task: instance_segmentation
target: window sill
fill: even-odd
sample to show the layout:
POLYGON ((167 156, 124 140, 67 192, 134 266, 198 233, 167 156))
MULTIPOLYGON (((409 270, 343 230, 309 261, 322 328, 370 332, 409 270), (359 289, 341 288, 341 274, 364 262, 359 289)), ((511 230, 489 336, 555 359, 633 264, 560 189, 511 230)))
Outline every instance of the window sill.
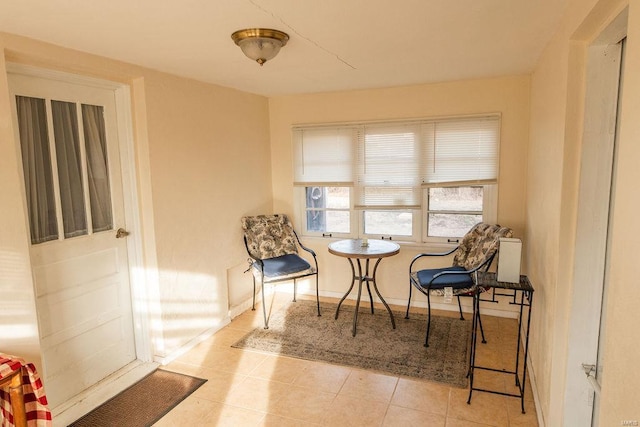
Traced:
MULTIPOLYGON (((420 252, 437 253, 442 253, 447 252, 457 247, 458 243, 436 242, 419 243, 419 242, 396 240, 391 240, 391 241, 399 244, 403 248, 420 252)), ((332 237, 310 236, 300 236, 301 241, 306 245, 307 243, 312 244, 318 244, 325 242, 328 244, 335 241, 350 239, 349 237, 332 237)), ((373 240, 370 237, 369 240, 373 240)))

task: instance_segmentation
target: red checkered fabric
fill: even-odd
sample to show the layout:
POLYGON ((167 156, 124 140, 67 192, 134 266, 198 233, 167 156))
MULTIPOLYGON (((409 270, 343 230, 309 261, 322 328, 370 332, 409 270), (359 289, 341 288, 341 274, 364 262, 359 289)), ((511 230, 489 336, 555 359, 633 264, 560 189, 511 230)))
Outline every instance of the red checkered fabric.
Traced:
MULTIPOLYGON (((26 363, 23 359, 2 353, 0 353, 0 380, 8 377, 21 369, 22 374, 23 390, 24 399, 27 422, 27 427, 50 427, 52 424, 52 417, 47 405, 48 405, 43 385, 36 370, 34 365, 30 363, 26 363)), ((11 405, 9 391, 0 389, 0 425, 3 427, 14 427, 14 422, 11 405)))

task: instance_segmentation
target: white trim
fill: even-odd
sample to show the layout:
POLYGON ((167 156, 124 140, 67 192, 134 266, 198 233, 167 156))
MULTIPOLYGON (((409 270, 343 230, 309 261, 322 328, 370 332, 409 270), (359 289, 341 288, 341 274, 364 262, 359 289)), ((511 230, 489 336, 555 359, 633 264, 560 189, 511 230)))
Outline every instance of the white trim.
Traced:
MULTIPOLYGON (((527 363, 527 370, 528 378, 530 382, 532 390, 532 396, 534 401, 536 412, 537 419, 538 423, 538 427, 545 427, 543 411, 542 410, 542 402, 539 395, 536 378, 534 374, 531 353, 529 353, 527 363)), ((526 345, 522 341, 522 346, 526 345)), ((524 341, 524 334, 523 339, 524 341)), ((526 381, 525 386, 526 388, 526 381)))
POLYGON ((316 123, 298 123, 292 125, 292 130, 305 129, 321 129, 338 127, 343 128, 350 128, 365 125, 385 124, 408 123, 417 123, 441 121, 453 121, 461 119, 497 118, 502 119, 502 112, 488 112, 481 114, 464 114, 456 115, 432 116, 417 118, 407 118, 370 120, 346 122, 329 122, 320 124, 316 123))
POLYGON ((226 316, 216 327, 209 328, 180 347, 163 357, 158 356, 154 356, 154 362, 165 366, 191 350, 199 344, 205 341, 211 337, 216 333, 231 323, 230 317, 226 316))
POLYGON ((488 223, 494 224, 498 223, 497 215, 498 207, 498 184, 497 183, 493 184, 488 184, 483 187, 483 222, 488 223))
MULTIPOLYGON (((493 303, 483 303, 481 307, 481 314, 486 315, 505 318, 517 318, 519 312, 510 310, 499 310, 492 308, 493 303)), ((458 312, 457 299, 450 303, 442 303, 433 300, 442 299, 442 297, 432 297, 431 308, 435 310, 458 312)), ((405 311, 407 304, 407 299, 389 298, 385 297, 385 301, 390 305, 400 307, 405 311)), ((344 296, 344 292, 326 291, 319 290, 319 296, 322 297, 340 299, 344 296)), ((468 300, 469 304, 465 303, 465 298, 462 299, 462 304, 463 313, 470 315, 472 314, 471 298, 469 296, 468 300)), ((298 288, 298 295, 303 295, 315 298, 315 289, 304 289, 298 288)), ((412 298, 411 309, 420 308, 427 308, 427 301, 417 301, 412 298)), ((346 300, 355 301, 357 291, 353 291, 347 296, 346 300)), ((363 298, 360 304, 369 304, 368 298, 363 298)), ((374 297, 374 303, 379 303, 378 298, 374 297)), ((250 309, 251 306, 250 301, 246 309, 250 309)), ((236 315, 242 314, 242 311, 238 312, 238 308, 236 315)), ((245 306, 245 304, 241 304, 235 307, 245 306)))
POLYGON ((618 44, 622 33, 626 33, 627 17, 627 8, 602 30, 593 43, 586 47, 584 112, 580 161, 580 172, 575 235, 572 289, 568 328, 571 344, 567 349, 565 367, 564 398, 562 404, 562 420, 567 425, 589 425, 598 422, 598 407, 593 405, 593 390, 585 377, 582 364, 597 364, 603 292, 607 278, 607 269, 610 209, 615 189, 612 187, 614 167, 616 127, 619 101, 620 65, 622 47, 618 44))
MULTIPOLYGON (((422 242, 406 240, 401 240, 399 238, 392 241, 402 246, 400 247, 418 251, 432 253, 440 253, 447 252, 456 247, 459 243, 452 243, 443 241, 435 242, 422 242)), ((299 235, 301 242, 306 245, 310 242, 314 244, 324 243, 328 244, 335 241, 352 238, 351 236, 347 236, 339 233, 332 233, 333 237, 322 237, 319 232, 318 235, 299 235)), ((306 218, 303 215, 302 218, 306 218)))
POLYGON ((498 183, 497 179, 492 179, 490 180, 474 180, 460 181, 438 182, 425 182, 421 184, 421 188, 436 188, 459 187, 474 187, 492 185, 498 183))
POLYGON ((245 312, 251 309, 253 304, 253 302, 252 298, 250 298, 232 307, 230 307, 229 311, 228 316, 231 320, 231 321, 245 312))
POLYGON ((37 77, 57 81, 93 87, 110 90, 116 90, 126 85, 125 84, 106 80, 64 72, 36 67, 28 65, 12 63, 7 63, 6 66, 7 73, 19 74, 33 77, 37 77))
POLYGON ((143 313, 149 313, 149 301, 146 289, 146 275, 142 274, 144 267, 141 231, 141 219, 138 213, 139 201, 136 182, 136 169, 132 119, 131 110, 131 94, 129 85, 120 85, 115 91, 116 106, 120 147, 121 169, 124 202, 125 220, 127 227, 132 233, 128 238, 127 249, 128 253, 133 316, 136 353, 138 359, 147 362, 152 361, 152 355, 150 337, 150 319, 143 313))

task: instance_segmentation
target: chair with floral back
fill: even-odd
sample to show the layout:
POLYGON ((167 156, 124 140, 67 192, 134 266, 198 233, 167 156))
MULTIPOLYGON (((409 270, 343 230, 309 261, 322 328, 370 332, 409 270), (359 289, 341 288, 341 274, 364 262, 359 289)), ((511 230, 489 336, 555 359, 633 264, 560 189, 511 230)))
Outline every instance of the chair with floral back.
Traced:
POLYGON ((294 286, 293 301, 296 302, 296 279, 315 275, 316 296, 318 316, 320 316, 319 294, 318 287, 318 267, 316 255, 314 251, 302 245, 287 216, 280 214, 270 215, 246 216, 241 220, 245 246, 250 257, 249 260, 250 266, 247 271, 252 271, 253 281, 253 300, 252 309, 255 309, 256 280, 260 280, 264 320, 264 327, 268 330, 268 319, 265 301, 265 284, 292 280, 294 286), (298 247, 310 254, 314 265, 312 265, 298 253, 298 247))
MULTIPOLYGON (((443 253, 423 253, 416 256, 412 261, 409 269, 410 277, 409 296, 406 316, 408 320, 413 287, 417 289, 427 297, 428 314, 425 344, 428 348, 431 317, 431 295, 443 296, 449 287, 452 295, 457 297, 461 320, 464 320, 460 300, 460 296, 473 296, 474 292, 485 292, 485 288, 476 288, 473 277, 473 273, 480 270, 487 271, 490 267, 499 249, 499 239, 512 237, 513 233, 510 228, 484 223, 478 223, 467 232, 458 246, 450 251, 443 253), (452 265, 447 267, 417 270, 414 269, 417 261, 423 257, 436 256, 446 256, 454 253, 452 265)), ((482 341, 486 343, 481 321, 478 312, 478 318, 482 336, 482 341)))

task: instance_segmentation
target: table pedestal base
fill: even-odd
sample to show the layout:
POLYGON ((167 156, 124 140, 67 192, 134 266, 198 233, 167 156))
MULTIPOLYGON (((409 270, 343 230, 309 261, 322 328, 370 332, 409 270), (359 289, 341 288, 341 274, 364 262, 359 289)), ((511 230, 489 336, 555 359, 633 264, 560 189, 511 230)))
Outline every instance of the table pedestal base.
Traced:
POLYGON ((361 299, 362 287, 363 283, 366 283, 371 305, 371 313, 374 314, 374 304, 370 284, 372 284, 375 292, 382 303, 388 312, 389 313, 393 329, 396 328, 394 316, 390 308, 378 290, 376 282, 376 274, 377 268, 382 258, 378 258, 375 263, 371 277, 369 274, 370 259, 366 259, 364 274, 362 268, 361 259, 357 258, 358 273, 356 276, 355 267, 352 258, 348 258, 352 271, 352 281, 350 287, 340 301, 336 310, 335 319, 337 319, 341 305, 352 290, 357 279, 358 282, 358 291, 353 321, 352 334, 355 337, 357 330, 357 322, 359 307, 361 299))

